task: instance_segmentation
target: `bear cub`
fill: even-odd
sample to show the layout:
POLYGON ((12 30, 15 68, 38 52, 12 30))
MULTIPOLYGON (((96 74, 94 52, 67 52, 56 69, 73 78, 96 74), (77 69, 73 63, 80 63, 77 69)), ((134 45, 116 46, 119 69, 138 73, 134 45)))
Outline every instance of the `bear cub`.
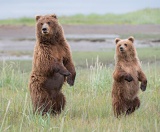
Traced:
POLYGON ((113 77, 114 81, 113 80, 112 95, 112 106, 114 111, 114 115, 117 117, 118 117, 123 114, 128 115, 135 111, 135 110, 139 108, 140 104, 140 101, 138 97, 137 96, 139 89, 139 88, 143 91, 145 91, 147 86, 147 81, 146 77, 141 68, 140 62, 137 56, 137 53, 133 43, 134 43, 134 38, 132 37, 127 38, 129 39, 122 39, 116 38, 115 41, 116 45, 115 58, 115 68, 113 73, 113 77), (139 85, 139 80, 141 83, 140 87, 139 85))

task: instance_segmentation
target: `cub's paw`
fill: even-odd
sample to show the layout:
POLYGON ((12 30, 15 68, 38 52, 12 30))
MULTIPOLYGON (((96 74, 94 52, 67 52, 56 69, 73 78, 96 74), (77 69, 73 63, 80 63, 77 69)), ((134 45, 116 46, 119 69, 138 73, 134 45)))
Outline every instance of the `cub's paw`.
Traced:
POLYGON ((142 82, 140 87, 142 91, 145 91, 146 89, 146 84, 145 86, 142 82))
POLYGON ((125 77, 126 82, 127 81, 130 82, 134 80, 132 76, 129 74, 125 77))
POLYGON ((128 115, 132 113, 131 111, 133 110, 130 108, 126 111, 126 115, 128 115))
POLYGON ((147 86, 147 80, 143 80, 141 83, 140 87, 142 91, 145 91, 147 86))

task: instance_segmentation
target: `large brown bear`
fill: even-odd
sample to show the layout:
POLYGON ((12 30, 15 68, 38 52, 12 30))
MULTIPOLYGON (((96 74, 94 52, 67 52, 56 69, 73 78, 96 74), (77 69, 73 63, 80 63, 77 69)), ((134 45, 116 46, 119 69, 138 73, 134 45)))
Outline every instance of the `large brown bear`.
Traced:
POLYGON ((130 38, 124 40, 118 39, 120 38, 115 39, 116 46, 115 63, 115 69, 113 75, 114 80, 112 90, 112 104, 115 116, 117 117, 123 114, 127 115, 130 114, 135 111, 135 109, 139 108, 140 104, 140 101, 138 97, 137 96, 139 89, 139 80, 141 83, 140 87, 142 91, 146 91, 147 81, 146 77, 141 68, 139 60, 137 56, 136 50, 133 43, 134 42, 134 38, 132 37, 128 37, 130 38))
POLYGON ((63 30, 57 19, 56 15, 52 14, 54 15, 36 16, 36 44, 34 50, 34 55, 32 67, 32 70, 30 78, 29 87, 32 101, 34 108, 34 112, 42 112, 43 115, 47 112, 49 112, 55 114, 59 114, 64 108, 66 102, 65 97, 61 91, 62 87, 62 86, 66 80, 70 86, 74 85, 74 82, 76 74, 74 65, 72 61, 70 48, 64 36, 63 30))

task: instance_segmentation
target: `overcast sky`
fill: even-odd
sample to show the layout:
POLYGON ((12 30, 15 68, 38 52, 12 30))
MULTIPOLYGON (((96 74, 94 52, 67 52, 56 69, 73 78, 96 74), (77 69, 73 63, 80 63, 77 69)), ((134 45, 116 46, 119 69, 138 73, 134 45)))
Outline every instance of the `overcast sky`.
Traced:
POLYGON ((12 18, 23 17, 33 17, 38 14, 48 14, 55 13, 58 15, 65 15, 84 14, 89 14, 93 13, 100 14, 113 13, 118 14, 130 12, 146 8, 160 8, 160 0, 111 0, 0 0, 1 5, 0 12, 0 19, 12 18))

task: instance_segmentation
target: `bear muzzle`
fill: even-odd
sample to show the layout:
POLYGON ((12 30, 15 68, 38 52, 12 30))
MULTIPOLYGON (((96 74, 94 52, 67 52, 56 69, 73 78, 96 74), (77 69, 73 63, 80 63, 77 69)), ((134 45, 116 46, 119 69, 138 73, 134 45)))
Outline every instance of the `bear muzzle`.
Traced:
POLYGON ((122 53, 124 50, 124 49, 121 45, 119 49, 122 53))
POLYGON ((41 30, 42 30, 42 34, 49 34, 48 25, 49 24, 44 23, 41 30))

